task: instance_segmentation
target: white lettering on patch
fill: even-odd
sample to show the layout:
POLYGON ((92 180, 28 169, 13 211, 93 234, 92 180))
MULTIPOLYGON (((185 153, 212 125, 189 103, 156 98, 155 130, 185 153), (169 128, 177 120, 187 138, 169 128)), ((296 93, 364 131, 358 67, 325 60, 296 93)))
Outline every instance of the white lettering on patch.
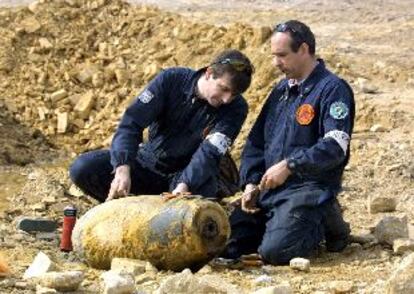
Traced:
POLYGON ((332 130, 325 134, 324 138, 331 138, 335 140, 339 145, 345 154, 346 154, 350 139, 349 135, 345 132, 337 130, 332 130))
POLYGON ((138 98, 141 102, 146 104, 148 103, 154 98, 154 94, 150 91, 147 89, 145 90, 140 94, 138 98))
POLYGON ((227 150, 230 146, 231 144, 231 140, 225 135, 219 132, 214 132, 216 133, 211 134, 206 137, 206 140, 210 142, 211 144, 217 148, 220 154, 225 154, 227 150))

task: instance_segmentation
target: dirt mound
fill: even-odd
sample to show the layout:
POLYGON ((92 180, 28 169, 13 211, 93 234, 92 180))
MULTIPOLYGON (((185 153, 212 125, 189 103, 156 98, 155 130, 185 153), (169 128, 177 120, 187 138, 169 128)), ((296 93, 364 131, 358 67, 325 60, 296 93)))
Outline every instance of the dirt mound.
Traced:
MULTIPOLYGON (((246 94, 251 107, 249 117, 233 149, 233 154, 238 157, 248 130, 257 114, 273 82, 280 78, 276 76, 268 55, 268 39, 271 32, 269 27, 259 28, 237 23, 225 27, 191 23, 188 19, 152 8, 131 6, 123 1, 41 1, 24 8, 14 10, 6 9, 0 10, 0 41, 0 93, 9 112, 21 123, 38 130, 59 146, 76 152, 107 147, 124 109, 147 83, 152 78, 163 68, 180 65, 197 68, 207 65, 213 54, 227 48, 236 48, 244 51, 253 61, 257 69, 252 86, 246 94)), ((349 77, 357 76, 332 48, 325 48, 324 53, 328 64, 338 72, 349 77)))

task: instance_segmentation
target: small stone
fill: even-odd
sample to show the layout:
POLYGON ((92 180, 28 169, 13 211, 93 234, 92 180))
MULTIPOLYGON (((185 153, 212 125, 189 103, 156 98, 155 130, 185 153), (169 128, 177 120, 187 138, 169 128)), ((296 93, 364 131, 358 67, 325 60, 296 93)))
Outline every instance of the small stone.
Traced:
POLYGON ((53 270, 56 266, 54 264, 47 255, 42 252, 39 252, 34 259, 32 263, 29 267, 25 272, 23 276, 23 279, 27 279, 34 278, 53 270))
POLYGON ((267 287, 259 289, 252 293, 253 294, 292 294, 294 293, 289 283, 288 282, 284 282, 279 285, 275 286, 267 287))
POLYGON ((52 48, 53 48, 53 46, 51 42, 46 38, 39 38, 39 44, 41 48, 41 49, 48 50, 52 48))
POLYGON ((370 128, 370 132, 386 132, 387 130, 386 128, 379 124, 375 124, 370 128))
POLYGON ((61 89, 52 93, 50 97, 51 101, 55 103, 61 100, 66 97, 67 97, 68 93, 67 92, 65 89, 61 89))
POLYGON ((404 239, 395 239, 393 245, 393 247, 394 253, 402 255, 403 254, 410 251, 414 251, 414 240, 413 240, 406 238, 404 239))
POLYGON ((341 294, 350 293, 353 291, 353 287, 354 287, 353 283, 349 281, 332 281, 330 285, 330 289, 336 294, 341 294))
POLYGON ((255 285, 256 284, 264 284, 271 283, 273 281, 271 277, 267 275, 262 275, 258 277, 254 280, 255 285))
POLYGON ((134 293, 135 289, 135 283, 134 278, 130 275, 121 275, 111 270, 111 271, 104 272, 101 276, 101 278, 103 281, 102 289, 104 294, 125 294, 134 293))
POLYGON ((357 81, 357 83, 361 91, 364 93, 374 94, 378 92, 378 87, 375 86, 369 83, 367 79, 362 78, 358 78, 357 81))
POLYGON ((80 271, 67 271, 63 272, 48 272, 38 277, 37 280, 40 285, 44 287, 55 289, 63 292, 73 291, 77 290, 80 284, 84 278, 84 273, 80 271))
POLYGON ((74 108, 74 111, 77 112, 79 117, 83 119, 86 119, 89 115, 92 108, 94 104, 95 96, 93 92, 89 91, 82 96, 81 96, 79 101, 77 103, 74 108))
POLYGON ((36 285, 36 294, 54 294, 58 293, 55 289, 43 287, 39 285, 36 285))
POLYGON ((68 112, 64 112, 62 113, 58 112, 57 115, 57 133, 64 134, 62 133, 66 133, 68 125, 68 122, 69 116, 68 112))
POLYGON ((388 212, 392 212, 396 210, 397 202, 395 198, 387 197, 369 197, 368 208, 370 213, 388 212))
POLYGON ((145 273, 146 269, 146 261, 136 260, 137 259, 121 258, 113 258, 111 262, 111 271, 113 271, 119 273, 125 273, 130 274, 134 276, 145 273))
POLYGON ((298 270, 308 272, 310 271, 310 262, 308 259, 302 258, 294 258, 290 260, 290 268, 298 270))
POLYGON ((379 221, 374 230, 374 234, 378 241, 383 244, 387 244, 392 246, 395 239, 404 238, 408 238, 408 233, 407 218, 405 217, 400 218, 393 216, 386 216, 379 221))

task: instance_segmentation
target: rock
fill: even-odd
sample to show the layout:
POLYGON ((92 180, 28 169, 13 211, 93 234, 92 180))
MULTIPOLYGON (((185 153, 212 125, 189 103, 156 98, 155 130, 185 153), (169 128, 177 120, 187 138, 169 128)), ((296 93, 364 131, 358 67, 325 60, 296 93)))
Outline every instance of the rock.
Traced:
POLYGON ((23 276, 23 279, 28 279, 37 277, 41 276, 41 275, 53 270, 56 268, 55 264, 53 263, 47 255, 40 251, 36 256, 33 261, 32 263, 29 267, 25 272, 23 276))
POLYGON ((409 251, 414 251, 414 240, 408 239, 395 239, 393 245, 393 247, 394 253, 398 254, 402 254, 401 255, 409 251))
POLYGON ((73 291, 77 290, 80 284, 84 278, 84 273, 80 271, 67 271, 63 272, 48 272, 42 275, 37 278, 38 283, 42 286, 48 288, 56 289, 58 291, 64 292, 73 291))
POLYGON ((28 33, 33 33, 40 29, 41 27, 41 25, 38 20, 34 17, 26 17, 20 24, 20 30, 24 31, 28 33))
POLYGON ((198 271, 197 274, 209 274, 213 272, 213 270, 211 266, 210 265, 206 265, 198 271))
POLYGON ((130 275, 122 275, 111 270, 111 271, 104 272, 101 276, 103 283, 101 287, 104 294, 125 294, 134 293, 135 289, 135 283, 134 278, 130 275))
POLYGON ((111 271, 113 271, 119 273, 126 273, 135 276, 139 274, 145 273, 146 269, 146 261, 136 260, 138 259, 120 258, 113 258, 111 262, 111 271))
POLYGON ((370 128, 370 132, 386 132, 387 130, 386 128, 379 124, 375 124, 370 128))
POLYGON ((57 133, 61 134, 66 133, 68 125, 68 119, 69 115, 68 112, 64 112, 62 113, 58 112, 57 115, 57 133))
POLYGON ((357 81, 357 83, 361 91, 364 93, 374 94, 378 92, 378 87, 375 86, 369 83, 367 79, 362 78, 358 78, 357 81))
POLYGON ((255 279, 254 282, 256 284, 264 284, 271 283, 272 281, 272 277, 271 277, 267 275, 261 275, 255 279))
POLYGON ((51 94, 50 98, 53 103, 55 103, 61 100, 66 97, 67 97, 68 94, 66 90, 65 89, 61 89, 57 91, 55 91, 55 92, 51 94))
POLYGON ((85 84, 91 82, 94 75, 99 72, 99 67, 96 66, 92 64, 87 64, 83 66, 83 67, 75 76, 77 80, 83 84, 85 84))
POLYGON ((52 220, 41 218, 22 217, 17 221, 16 228, 23 231, 28 232, 54 232, 57 228, 57 222, 52 220))
POLYGON ((39 44, 41 49, 46 51, 52 48, 53 48, 53 46, 51 42, 46 38, 39 38, 39 44))
POLYGON ((58 292, 57 290, 50 288, 43 287, 39 285, 37 285, 36 288, 36 294, 55 294, 55 293, 57 294, 58 292))
POLYGON ((88 117, 90 112, 94 104, 95 96, 93 92, 89 91, 82 96, 81 96, 79 101, 75 104, 74 111, 77 112, 78 116, 83 119, 89 118, 88 117))
POLYGON ((385 294, 409 294, 414 293, 414 253, 412 253, 404 258, 388 279, 385 286, 385 294))
POLYGON ((290 260, 290 267, 297 270, 309 272, 310 270, 310 262, 308 259, 302 258, 294 258, 290 260))
POLYGON ((259 289, 252 293, 253 294, 292 294, 294 293, 289 283, 288 282, 284 282, 279 285, 275 286, 267 287, 259 289))
POLYGON ((350 281, 334 281, 330 283, 329 287, 332 291, 332 292, 336 294, 351 293, 353 290, 354 286, 352 282, 350 281))
POLYGON ((179 293, 226 293, 230 294, 231 293, 237 294, 241 292, 241 290, 228 283, 218 276, 214 275, 206 275, 199 278, 192 274, 189 269, 182 270, 182 272, 169 277, 163 280, 160 286, 156 292, 156 294, 179 293))
POLYGON ((405 217, 400 218, 393 216, 386 216, 379 221, 374 230, 374 234, 378 241, 383 244, 387 244, 392 246, 395 239, 404 238, 408 238, 408 233, 407 218, 405 217))
POLYGON ((397 202, 395 198, 387 197, 369 197, 368 202, 368 209, 370 213, 388 212, 392 212, 396 210, 397 202))

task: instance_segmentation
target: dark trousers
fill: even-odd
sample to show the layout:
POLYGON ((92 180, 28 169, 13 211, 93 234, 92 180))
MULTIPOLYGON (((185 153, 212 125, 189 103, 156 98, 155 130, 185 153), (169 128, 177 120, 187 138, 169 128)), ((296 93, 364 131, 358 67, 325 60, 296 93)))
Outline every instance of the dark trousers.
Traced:
MULTIPOLYGON (((331 199, 319 205, 299 200, 306 198, 304 196, 314 197, 316 190, 312 190, 312 195, 306 195, 308 191, 297 191, 282 201, 278 201, 274 206, 263 208, 259 213, 253 214, 248 214, 244 212, 239 208, 235 209, 230 217, 231 229, 231 235, 230 240, 226 249, 222 256, 229 258, 238 258, 240 255, 258 252, 265 261, 271 264, 285 264, 295 257, 308 257, 325 237, 327 232, 331 232, 335 230, 341 230, 346 223, 343 220, 341 214, 327 215, 328 212, 332 212, 334 206, 337 202, 336 198, 331 199), (333 228, 328 222, 338 227, 333 228), (295 194, 301 194, 297 198, 295 194), (332 219, 327 219, 328 215, 332 219), (332 223, 334 219, 336 223, 332 223)), ((347 230, 346 234, 350 234, 347 230)))
MULTIPOLYGON (((108 195, 111 183, 114 177, 113 168, 110 162, 110 154, 109 150, 99 150, 85 153, 79 156, 72 164, 69 171, 71 180, 77 186, 85 193, 102 202, 104 202, 108 195)), ((131 187, 130 194, 137 195, 143 194, 150 195, 160 194, 164 192, 172 191, 178 183, 180 173, 165 175, 158 174, 144 167, 136 160, 131 167, 131 187)), ((217 182, 214 178, 210 181, 201 187, 191 192, 198 195, 214 198, 217 191, 217 182)))

